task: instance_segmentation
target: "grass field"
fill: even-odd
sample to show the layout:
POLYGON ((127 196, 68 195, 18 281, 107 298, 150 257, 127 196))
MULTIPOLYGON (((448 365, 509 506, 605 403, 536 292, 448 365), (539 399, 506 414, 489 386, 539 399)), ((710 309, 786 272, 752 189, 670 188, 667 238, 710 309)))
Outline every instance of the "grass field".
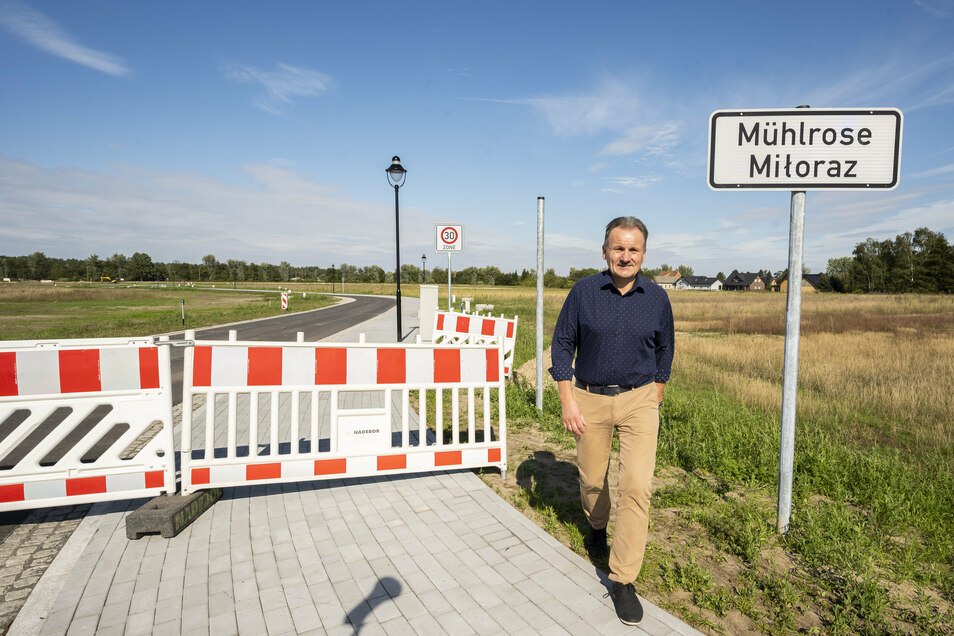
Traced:
MULTIPOLYGON (((710 633, 954 634, 954 298, 941 296, 811 295, 803 296, 792 530, 782 537, 774 533, 778 462, 785 295, 768 293, 671 292, 677 332, 676 357, 662 412, 650 540, 638 587, 642 595, 710 633)), ((3 339, 158 333, 179 328, 179 300, 185 299, 189 327, 278 313, 278 295, 183 288, 149 290, 0 285, 0 327, 3 339)), ((560 403, 552 387, 545 392, 543 413, 535 411, 533 388, 521 382, 507 388, 510 469, 505 483, 496 472, 483 475, 488 484, 542 527, 581 554, 585 521, 580 512, 574 465, 574 442, 560 425, 560 403)), ((454 287, 455 295, 495 305, 494 313, 520 317, 515 354, 517 368, 535 356, 535 288, 454 287)), ((547 290, 545 301, 545 347, 567 290, 547 290)), ((327 301, 311 286, 293 286, 292 309, 304 309, 327 301)), ((394 293, 388 286, 346 286, 346 293, 394 293)), ((401 286, 404 295, 417 296, 417 286, 401 286)))
MULTIPOLYGON (((46 284, 17 283, 0 285, 0 340, 20 340, 154 335, 189 328, 195 328, 281 314, 280 295, 275 292, 234 292, 224 288, 160 287, 147 288, 104 285, 53 286, 46 284), (182 319, 182 300, 185 300, 185 328, 182 319)), ((335 299, 323 294, 302 292, 290 294, 289 311, 303 311, 333 304, 335 299)))

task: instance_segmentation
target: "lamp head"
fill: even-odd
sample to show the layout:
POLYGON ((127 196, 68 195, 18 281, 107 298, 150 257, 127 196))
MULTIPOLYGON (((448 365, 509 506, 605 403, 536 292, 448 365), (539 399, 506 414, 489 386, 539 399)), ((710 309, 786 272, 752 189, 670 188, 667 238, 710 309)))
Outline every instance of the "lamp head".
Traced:
POLYGON ((407 171, 402 167, 399 156, 394 156, 390 165, 386 170, 389 182, 392 186, 399 187, 402 185, 405 179, 407 171))

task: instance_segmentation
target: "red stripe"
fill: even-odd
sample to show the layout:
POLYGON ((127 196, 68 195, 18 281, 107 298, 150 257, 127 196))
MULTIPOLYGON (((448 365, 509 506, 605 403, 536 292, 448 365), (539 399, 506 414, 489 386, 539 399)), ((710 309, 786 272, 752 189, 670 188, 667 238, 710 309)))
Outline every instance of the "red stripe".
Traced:
POLYGON ((94 494, 98 494, 107 492, 106 481, 106 476, 98 476, 93 477, 66 479, 66 492, 67 496, 72 496, 94 494))
POLYGON ((14 396, 18 395, 18 389, 16 369, 16 352, 4 352, 0 354, 0 396, 14 396))
POLYGON ((154 347, 143 347, 139 349, 139 367, 140 389, 152 389, 160 387, 158 353, 158 348, 154 347))
POLYGON ((260 386, 264 385, 277 386, 282 384, 282 349, 278 347, 249 347, 248 352, 248 366, 247 385, 252 386, 260 386))
POLYGON ((395 455, 391 456, 377 456, 377 470, 381 471, 386 470, 391 470, 406 469, 407 466, 406 455, 395 455))
POLYGON ((435 466, 439 466, 458 465, 462 464, 462 451, 446 451, 444 452, 435 452, 435 466))
POLYGON ((345 458, 339 458, 341 459, 315 460, 314 475, 318 475, 341 474, 346 473, 347 463, 345 458))
POLYGON ((507 323, 507 329, 506 338, 510 339, 513 338, 515 322, 509 321, 507 323))
POLYGON ((463 316, 458 316, 456 326, 456 332, 464 334, 469 333, 469 326, 470 318, 463 316))
MULTIPOLYGON (((198 346, 194 347, 193 368, 193 386, 211 386, 211 376, 212 348, 208 346, 198 346)), ((201 483, 208 483, 207 481, 201 483)))
POLYGON ((315 385, 340 384, 347 384, 347 349, 343 348, 316 348, 316 370, 315 385))
POLYGON ((437 330, 439 331, 443 329, 445 315, 441 313, 438 313, 437 318, 437 330))
POLYGON ((460 370, 460 349, 456 349, 434 348, 434 382, 460 382, 461 373, 460 370))
POLYGON ((145 488, 149 489, 152 488, 160 488, 164 487, 165 483, 164 475, 165 477, 165 472, 160 470, 158 471, 147 471, 145 474, 145 488))
POLYGON ((59 366, 60 388, 61 393, 91 392, 100 391, 101 387, 99 368, 99 349, 86 349, 82 350, 59 350, 59 366))
POLYGON ((495 328, 495 321, 491 319, 484 319, 482 322, 481 334, 488 336, 493 336, 495 328))
POLYGON ((404 384, 406 380, 406 349, 395 349, 383 348, 377 350, 377 384, 404 384))
POLYGON ((25 500, 24 489, 24 484, 10 484, 8 485, 0 485, 0 503, 12 502, 25 500))
POLYGON ((486 349, 486 378, 487 382, 499 382, 499 368, 498 349, 486 349))
POLYGON ((198 468, 192 470, 192 476, 191 481, 193 485, 210 484, 210 468, 198 468))
POLYGON ((276 479, 281 478, 282 471, 281 468, 281 463, 270 463, 268 464, 255 464, 246 466, 246 479, 250 481, 268 479, 276 479))
POLYGON ((488 449, 488 462, 501 462, 501 449, 497 448, 492 449, 488 449))

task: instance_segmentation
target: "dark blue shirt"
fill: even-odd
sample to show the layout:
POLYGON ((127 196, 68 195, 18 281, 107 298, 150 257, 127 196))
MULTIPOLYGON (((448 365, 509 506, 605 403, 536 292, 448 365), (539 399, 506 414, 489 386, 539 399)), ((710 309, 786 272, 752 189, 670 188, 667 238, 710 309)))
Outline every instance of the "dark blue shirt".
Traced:
POLYGON ((574 285, 564 303, 555 328, 551 351, 553 365, 549 370, 555 381, 570 380, 574 377, 588 384, 639 386, 652 382, 667 382, 670 376, 674 349, 673 314, 667 293, 657 284, 638 274, 631 289, 623 296, 619 293, 608 270, 581 279, 574 285), (572 365, 575 353, 576 357, 575 373, 572 365))

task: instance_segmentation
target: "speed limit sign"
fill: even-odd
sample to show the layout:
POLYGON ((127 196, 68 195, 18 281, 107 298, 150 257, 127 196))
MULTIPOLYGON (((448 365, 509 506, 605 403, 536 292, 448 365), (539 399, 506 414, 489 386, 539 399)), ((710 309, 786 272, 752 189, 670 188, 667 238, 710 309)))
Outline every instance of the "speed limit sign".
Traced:
POLYGON ((437 224, 436 230, 435 248, 437 252, 463 252, 462 225, 437 224))

